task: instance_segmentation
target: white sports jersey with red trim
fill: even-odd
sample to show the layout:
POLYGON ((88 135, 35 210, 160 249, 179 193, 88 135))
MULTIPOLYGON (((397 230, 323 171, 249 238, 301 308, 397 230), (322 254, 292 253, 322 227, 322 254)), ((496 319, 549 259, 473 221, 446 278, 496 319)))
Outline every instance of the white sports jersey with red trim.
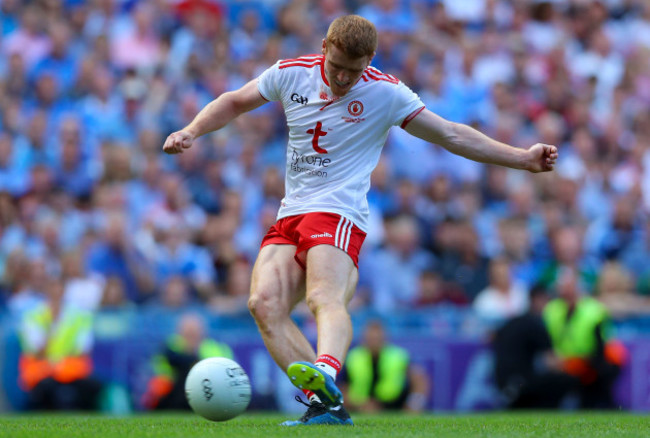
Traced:
POLYGON ((378 161, 389 130, 393 126, 404 126, 423 109, 424 105, 418 96, 399 80, 372 67, 365 69, 360 80, 342 98, 336 98, 331 91, 324 72, 324 55, 311 55, 295 59, 281 60, 261 74, 258 79, 258 89, 262 96, 269 101, 279 101, 283 104, 289 130, 285 192, 277 218, 312 212, 330 212, 345 216, 366 233, 369 210, 366 195, 370 187, 370 175, 378 161))

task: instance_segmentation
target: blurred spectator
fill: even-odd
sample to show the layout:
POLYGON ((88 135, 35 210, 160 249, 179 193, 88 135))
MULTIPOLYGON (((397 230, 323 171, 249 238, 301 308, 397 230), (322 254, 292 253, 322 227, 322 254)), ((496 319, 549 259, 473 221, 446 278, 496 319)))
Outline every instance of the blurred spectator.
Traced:
POLYGON ((545 287, 552 288, 556 286, 560 273, 566 270, 572 270, 578 273, 580 277, 580 281, 588 288, 592 288, 595 283, 597 269, 596 264, 593 260, 588 257, 584 256, 581 231, 576 226, 562 226, 559 228, 549 230, 551 237, 551 244, 553 257, 542 269, 540 275, 540 280, 545 287))
POLYGON ((629 272, 618 262, 611 261, 604 264, 599 274, 596 286, 595 294, 598 300, 604 304, 613 318, 619 319, 627 317, 646 314, 650 313, 650 299, 646 296, 637 295, 633 279, 629 272))
POLYGON ((470 222, 459 222, 449 221, 436 232, 441 235, 449 233, 446 237, 440 236, 443 240, 438 241, 449 241, 440 250, 439 270, 444 280, 461 288, 471 302, 488 284, 488 268, 489 262, 487 258, 481 254, 478 236, 474 227, 470 222))
POLYGON ((65 191, 76 197, 89 196, 91 192, 96 179, 89 159, 84 159, 82 155, 83 153, 78 142, 65 142, 62 146, 61 156, 58 165, 56 166, 54 178, 57 186, 62 188, 65 191))
POLYGON ((142 399, 143 406, 148 409, 189 409, 185 395, 185 380, 191 368, 200 360, 212 357, 218 357, 233 358, 233 353, 227 344, 218 342, 208 338, 205 333, 204 320, 196 314, 184 314, 179 321, 176 333, 169 337, 160 352, 153 357, 152 362, 154 375, 148 384, 147 390, 142 399))
POLYGON ((410 412, 422 412, 427 406, 430 384, 428 377, 418 365, 412 362, 407 351, 400 347, 387 342, 384 324, 378 320, 368 322, 363 332, 361 345, 350 350, 343 368, 344 372, 341 377, 345 398, 351 409, 367 413, 374 413, 385 410, 402 410, 410 412))
POLYGON ((622 255, 620 261, 630 272, 636 280, 636 284, 634 288, 641 294, 645 296, 650 296, 650 267, 647 262, 650 256, 650 221, 646 220, 642 230, 640 230, 640 236, 634 240, 622 255))
POLYGON ((543 317, 552 341, 554 351, 562 361, 564 371, 579 378, 581 382, 580 395, 581 408, 596 408, 605 409, 615 407, 612 394, 612 386, 619 374, 627 354, 623 346, 612 338, 610 316, 604 305, 593 298, 587 296, 579 274, 575 269, 565 268, 559 273, 556 289, 558 296, 547 304, 543 312, 543 317))
POLYGON ((160 202, 152 205, 149 211, 145 212, 143 219, 144 223, 151 224, 161 229, 167 229, 177 227, 181 227, 190 234, 186 237, 194 237, 204 225, 206 221, 206 215, 204 211, 191 201, 185 186, 182 184, 179 176, 175 174, 170 174, 165 177, 160 185, 163 197, 160 202))
POLYGON ((61 278, 63 279, 65 287, 64 296, 64 303, 67 305, 74 305, 85 310, 93 312, 99 309, 103 296, 105 284, 105 280, 103 276, 88 274, 80 251, 73 251, 63 254, 61 261, 61 278))
POLYGON ((160 62, 160 58, 162 54, 160 38, 156 35, 153 25, 155 18, 155 13, 153 5, 148 3, 139 3, 134 6, 132 13, 133 21, 133 26, 123 33, 113 35, 111 51, 115 65, 120 68, 136 68, 143 72, 150 73, 156 64, 160 62))
POLYGON ((11 33, 19 26, 18 19, 18 15, 20 3, 18 0, 4 0, 0 5, 0 35, 5 36, 11 33))
POLYGON ((89 81, 86 96, 81 99, 79 105, 79 111, 90 133, 99 141, 122 141, 131 140, 133 136, 128 127, 125 112, 125 103, 115 86, 115 78, 109 70, 94 65, 92 69, 92 76, 89 81))
POLYGON ((21 250, 16 250, 10 254, 7 264, 8 270, 6 274, 10 289, 11 294, 7 302, 7 307, 15 321, 19 321, 23 319, 24 315, 41 306, 46 298, 46 288, 48 283, 51 279, 47 272, 45 260, 37 258, 31 259, 27 258, 21 250))
POLYGON ((16 143, 7 133, 0 133, 0 190, 16 195, 23 194, 27 189, 29 178, 27 170, 18 164, 19 156, 19 152, 16 147, 16 143))
MULTIPOLYGON (((377 28, 378 32, 401 34, 408 34, 414 31, 412 25, 414 18, 409 7, 405 7, 395 0, 372 0, 359 9, 357 13, 375 24, 377 28)), ((380 43, 378 47, 383 47, 380 43)))
POLYGON ((417 298, 414 304, 417 307, 426 307, 444 304, 465 305, 469 302, 462 289, 451 283, 444 282, 439 274, 433 271, 423 271, 420 276, 417 298))
POLYGON ((528 306, 528 290, 520 283, 513 281, 510 271, 510 265, 505 259, 497 258, 490 261, 489 269, 489 284, 487 288, 481 291, 475 299, 473 305, 475 311, 478 316, 488 321, 500 321, 523 314, 528 306))
POLYGON ((181 276, 171 276, 163 283, 159 301, 159 304, 167 309, 176 310, 181 310, 189 306, 192 301, 191 298, 191 290, 189 282, 181 276))
POLYGON ((203 301, 207 301, 215 295, 217 276, 210 255, 206 249, 191 243, 187 236, 190 231, 181 223, 172 222, 161 226, 155 230, 156 238, 156 243, 145 264, 152 267, 155 280, 159 288, 163 287, 170 277, 179 276, 187 280, 195 295, 203 301))
POLYGON ((367 277, 366 281, 371 290, 370 304, 379 312, 386 313, 407 308, 416 302, 419 277, 423 271, 433 269, 436 260, 433 255, 419 245, 418 227, 414 219, 409 216, 403 215, 386 221, 386 246, 375 253, 368 254, 365 269, 367 277), (385 269, 389 265, 391 269, 385 269))
POLYGON ((93 346, 93 337, 92 328, 93 314, 89 311, 64 302, 65 285, 63 281, 51 278, 46 287, 47 300, 37 307, 25 313, 20 322, 19 334, 22 350, 19 367, 19 381, 22 387, 29 392, 29 408, 37 410, 93 410, 98 408, 98 398, 102 385, 92 376, 93 366, 90 354, 93 346))
POLYGON ((125 218, 121 215, 113 215, 108 218, 108 222, 103 231, 103 239, 90 246, 86 255, 90 272, 95 272, 106 277, 115 276, 119 278, 125 287, 127 298, 132 301, 138 303, 146 300, 152 292, 153 287, 151 275, 143 257, 139 254, 133 244, 133 240, 127 236, 125 218))
POLYGON ((104 310, 117 310, 122 309, 133 303, 128 301, 126 294, 124 285, 120 277, 113 276, 109 276, 106 280, 104 289, 102 294, 101 309, 104 310))
POLYGON ((509 409, 555 409, 560 407, 565 397, 579 390, 580 380, 562 371, 560 362, 553 352, 552 343, 541 315, 548 301, 548 294, 542 287, 534 287, 531 291, 528 311, 506 321, 496 332, 492 341, 492 348, 494 352, 496 383, 509 409))
POLYGON ((250 287, 252 267, 248 260, 244 258, 239 258, 229 265, 229 269, 226 278, 225 289, 222 294, 219 294, 210 300, 210 306, 219 313, 233 315, 248 315, 248 302, 250 287))
POLYGON ((31 77, 37 78, 46 72, 52 74, 62 95, 67 95, 71 90, 75 80, 77 60, 71 52, 71 30, 69 26, 66 22, 61 21, 50 24, 49 29, 50 48, 47 55, 37 63, 31 72, 31 77))
MULTIPOLYGON (((183 14, 185 25, 176 30, 171 38, 171 45, 167 60, 167 67, 173 77, 184 77, 188 72, 188 65, 192 57, 197 61, 204 62, 214 56, 215 40, 221 31, 221 12, 217 3, 213 3, 214 9, 205 9, 211 5, 205 1, 202 7, 200 2, 194 2, 195 6, 187 9, 183 14)), ((193 2, 183 2, 188 5, 193 2)))
MULTIPOLYGON (((50 133, 48 123, 48 112, 44 110, 36 110, 31 115, 27 124, 25 131, 15 137, 15 156, 12 156, 18 169, 28 171, 33 166, 39 164, 44 164, 50 166, 54 165, 56 157, 55 151, 48 147, 50 133)), ((16 194, 22 194, 25 192, 20 192, 16 194)))
POLYGON ((606 260, 618 259, 635 240, 639 238, 641 228, 639 224, 638 205, 636 200, 631 196, 621 196, 615 202, 613 211, 611 217, 604 217, 593 222, 587 231, 586 240, 588 247, 599 259, 606 260))
POLYGON ((47 55, 50 48, 50 41, 43 31, 44 18, 41 9, 35 5, 29 5, 23 9, 20 18, 20 25, 14 31, 7 35, 3 42, 3 52, 9 55, 16 53, 21 55, 28 70, 32 68, 47 55))
POLYGON ((516 218, 511 219, 504 219, 499 224, 499 231, 500 241, 503 245, 502 256, 510 262, 512 276, 513 280, 523 283, 527 286, 531 286, 536 280, 542 264, 537 258, 533 256, 532 243, 532 237, 525 220, 516 218))

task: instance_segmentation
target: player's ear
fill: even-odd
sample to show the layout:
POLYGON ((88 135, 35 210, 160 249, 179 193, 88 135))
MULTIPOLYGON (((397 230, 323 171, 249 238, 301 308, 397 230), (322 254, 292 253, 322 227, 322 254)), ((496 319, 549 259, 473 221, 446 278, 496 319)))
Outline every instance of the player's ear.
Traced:
POLYGON ((370 56, 368 60, 368 65, 366 66, 370 66, 371 63, 376 54, 376 52, 373 52, 371 56, 370 56))
POLYGON ((326 39, 323 39, 322 42, 322 48, 321 50, 323 55, 325 55, 327 51, 327 43, 326 39))

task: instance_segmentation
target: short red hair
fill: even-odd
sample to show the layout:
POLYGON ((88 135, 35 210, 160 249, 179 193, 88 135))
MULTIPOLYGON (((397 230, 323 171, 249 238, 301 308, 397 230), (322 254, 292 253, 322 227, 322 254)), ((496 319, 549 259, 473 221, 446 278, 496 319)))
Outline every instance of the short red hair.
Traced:
POLYGON ((335 46, 350 58, 360 58, 364 56, 372 57, 376 51, 377 45, 377 32, 375 26, 369 20, 357 15, 345 15, 334 20, 329 27, 326 38, 326 44, 332 44, 335 46))

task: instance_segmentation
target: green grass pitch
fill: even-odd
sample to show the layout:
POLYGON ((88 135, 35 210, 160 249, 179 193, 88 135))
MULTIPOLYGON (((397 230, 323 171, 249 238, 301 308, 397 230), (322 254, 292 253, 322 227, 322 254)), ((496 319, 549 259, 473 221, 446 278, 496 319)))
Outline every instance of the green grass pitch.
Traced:
POLYGON ((195 438, 222 437, 226 438, 255 437, 265 438, 312 437, 322 438, 329 437, 434 437, 438 438, 491 437, 544 437, 553 438, 650 437, 650 416, 624 413, 560 413, 536 412, 519 414, 501 413, 466 415, 429 415, 415 416, 400 414, 371 416, 363 415, 354 415, 355 426, 349 427, 331 426, 317 426, 288 428, 277 425, 289 417, 284 415, 248 413, 228 422, 213 423, 192 414, 140 415, 121 418, 86 415, 61 415, 41 414, 0 416, 0 437, 15 438, 79 438, 83 437, 94 438, 195 438))

